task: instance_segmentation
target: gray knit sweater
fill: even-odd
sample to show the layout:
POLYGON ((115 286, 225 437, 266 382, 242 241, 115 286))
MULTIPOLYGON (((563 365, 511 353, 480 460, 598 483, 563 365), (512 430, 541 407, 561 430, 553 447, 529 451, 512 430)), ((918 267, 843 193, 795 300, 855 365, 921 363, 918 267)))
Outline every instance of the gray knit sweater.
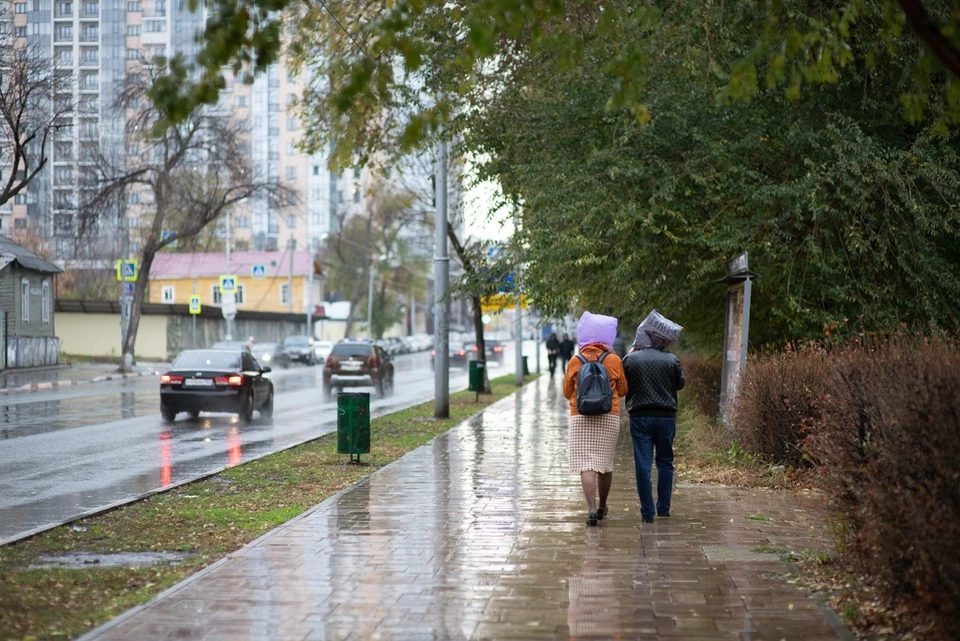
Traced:
POLYGON ((685 381, 680 361, 674 354, 653 348, 647 348, 628 354, 622 361, 628 388, 626 399, 626 406, 630 416, 675 416, 677 409, 677 391, 683 389, 685 381))

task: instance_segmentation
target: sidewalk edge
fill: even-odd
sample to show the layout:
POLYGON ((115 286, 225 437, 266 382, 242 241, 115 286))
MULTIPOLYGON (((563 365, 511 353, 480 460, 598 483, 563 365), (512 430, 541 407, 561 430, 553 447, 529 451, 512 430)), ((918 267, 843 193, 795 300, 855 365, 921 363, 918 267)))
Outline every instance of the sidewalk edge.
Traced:
POLYGON ((91 379, 73 379, 61 381, 46 381, 26 384, 14 387, 4 387, 0 388, 0 395, 15 392, 48 390, 63 387, 69 387, 97 383, 107 381, 129 379, 156 375, 155 371, 141 371, 139 372, 119 373, 96 376, 91 379))

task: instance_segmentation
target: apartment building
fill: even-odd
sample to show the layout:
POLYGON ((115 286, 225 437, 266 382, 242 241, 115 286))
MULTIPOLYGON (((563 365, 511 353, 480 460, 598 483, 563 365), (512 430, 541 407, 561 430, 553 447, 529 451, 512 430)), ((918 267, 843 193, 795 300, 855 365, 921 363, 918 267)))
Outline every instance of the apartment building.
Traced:
MULTIPOLYGON (((149 217, 152 204, 149 193, 128 192, 119 224, 106 222, 78 242, 78 206, 89 196, 98 157, 131 158, 141 152, 125 131, 129 115, 115 109, 115 96, 122 87, 126 74, 145 59, 182 53, 190 59, 200 52, 196 36, 204 27, 205 11, 190 12, 187 0, 28 0, 12 3, 12 10, 0 18, 10 22, 19 43, 41 49, 65 82, 55 98, 71 108, 60 120, 49 151, 50 163, 6 209, 0 211, 0 232, 19 231, 42 238, 46 247, 57 259, 110 258, 122 253, 136 254, 140 248, 139 228, 149 217)), ((299 147, 304 129, 293 108, 302 93, 304 78, 290 73, 283 64, 274 64, 251 85, 229 80, 217 109, 236 118, 249 133, 249 150, 254 171, 285 184, 298 197, 292 204, 278 204, 262 198, 236 206, 231 213, 231 244, 235 250, 283 251, 288 248, 318 250, 326 233, 335 232, 346 218, 365 211, 374 177, 367 169, 350 169, 337 173, 328 171, 326 154, 304 154, 299 147)), ((413 238, 424 239, 424 234, 411 231, 413 238)), ((391 182, 403 187, 396 174, 391 182)), ((418 181, 429 180, 429 170, 418 181)), ((417 207, 430 207, 421 200, 417 207)))

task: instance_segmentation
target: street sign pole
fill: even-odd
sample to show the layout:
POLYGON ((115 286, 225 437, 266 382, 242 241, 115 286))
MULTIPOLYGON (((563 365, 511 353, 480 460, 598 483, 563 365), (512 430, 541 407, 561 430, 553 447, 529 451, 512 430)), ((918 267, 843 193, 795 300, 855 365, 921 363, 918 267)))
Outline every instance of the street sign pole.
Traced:
MULTIPOLYGON (((120 295, 119 299, 121 330, 121 353, 122 355, 129 331, 132 301, 136 282, 139 276, 139 267, 137 261, 132 259, 118 259, 116 263, 116 276, 120 286, 120 295)), ((129 368, 132 363, 125 361, 131 355, 127 355, 123 364, 123 368, 129 368)))
POLYGON ((449 368, 448 357, 449 333, 448 335, 449 302, 446 297, 449 278, 449 259, 447 251, 447 153, 446 141, 440 142, 436 184, 435 247, 434 270, 435 281, 434 296, 435 365, 435 388, 434 411, 435 418, 449 418, 449 368))
MULTIPOLYGON (((196 314, 191 313, 192 321, 192 348, 195 349, 197 348, 196 332, 196 314)), ((197 287, 198 285, 196 279, 193 282, 193 295, 196 296, 197 292, 197 287)))

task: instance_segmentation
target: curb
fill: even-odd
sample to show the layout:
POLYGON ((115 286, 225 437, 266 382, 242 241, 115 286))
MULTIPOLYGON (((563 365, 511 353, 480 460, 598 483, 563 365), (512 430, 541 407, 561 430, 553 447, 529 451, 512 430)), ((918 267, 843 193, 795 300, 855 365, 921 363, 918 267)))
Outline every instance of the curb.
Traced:
POLYGON ((143 377, 146 376, 156 376, 154 371, 144 372, 121 373, 97 376, 91 379, 37 382, 14 387, 0 388, 0 395, 13 392, 32 391, 48 390, 63 387, 70 387, 109 381, 143 377))

